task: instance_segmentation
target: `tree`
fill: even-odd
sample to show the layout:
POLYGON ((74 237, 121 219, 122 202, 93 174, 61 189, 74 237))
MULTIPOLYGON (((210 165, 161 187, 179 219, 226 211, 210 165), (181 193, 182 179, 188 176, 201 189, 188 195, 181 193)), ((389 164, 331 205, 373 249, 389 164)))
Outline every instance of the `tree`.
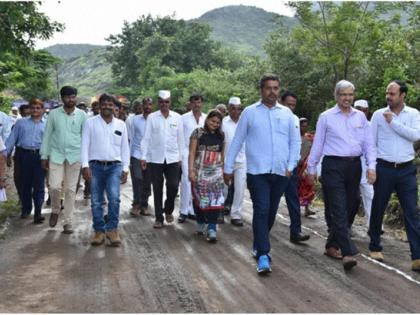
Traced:
POLYGON ((183 20, 176 20, 170 16, 154 18, 147 14, 131 24, 126 22, 120 34, 110 36, 107 40, 111 43, 109 60, 112 64, 113 75, 117 84, 122 87, 146 90, 151 86, 162 76, 172 75, 176 73, 187 73, 199 68, 209 70, 214 67, 228 68, 237 67, 242 63, 236 59, 225 49, 221 49, 221 45, 210 38, 210 30, 208 26, 193 22, 187 22, 183 20))
POLYGON ((38 96, 46 96, 49 92, 51 85, 47 70, 57 61, 47 51, 34 51, 35 39, 49 39, 55 32, 63 30, 63 25, 56 22, 51 22, 45 14, 38 11, 39 2, 0 2, 0 92, 6 88, 14 90, 23 96, 27 97, 35 95, 38 96))

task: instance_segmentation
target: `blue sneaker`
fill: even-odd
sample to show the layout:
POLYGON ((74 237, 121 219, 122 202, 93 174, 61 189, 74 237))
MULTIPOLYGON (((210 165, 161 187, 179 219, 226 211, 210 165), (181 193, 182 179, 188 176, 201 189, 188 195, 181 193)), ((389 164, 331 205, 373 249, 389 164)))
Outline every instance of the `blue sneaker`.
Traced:
POLYGON ((213 243, 217 241, 216 232, 214 229, 208 229, 207 234, 207 240, 209 243, 213 243))
POLYGON ((259 257, 257 267, 257 272, 260 274, 264 274, 268 273, 272 271, 270 265, 270 260, 268 256, 269 255, 263 255, 259 257))
MULTIPOLYGON (((254 259, 257 260, 258 256, 257 258, 257 251, 254 247, 251 251, 251 254, 254 259)), ((272 260, 272 259, 270 254, 266 254, 268 256, 270 263, 272 260)))
POLYGON ((205 225, 206 227, 205 223, 197 223, 196 228, 196 234, 199 235, 204 235, 205 225))

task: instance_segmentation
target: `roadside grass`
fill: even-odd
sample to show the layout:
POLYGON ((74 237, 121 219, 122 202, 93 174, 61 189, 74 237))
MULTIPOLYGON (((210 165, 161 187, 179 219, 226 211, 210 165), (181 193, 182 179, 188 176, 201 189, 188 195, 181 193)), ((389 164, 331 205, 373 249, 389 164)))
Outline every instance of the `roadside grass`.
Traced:
POLYGON ((6 232, 5 224, 8 218, 11 216, 19 214, 20 210, 20 208, 17 201, 13 199, 8 200, 0 203, 0 239, 4 238, 5 230, 6 232))

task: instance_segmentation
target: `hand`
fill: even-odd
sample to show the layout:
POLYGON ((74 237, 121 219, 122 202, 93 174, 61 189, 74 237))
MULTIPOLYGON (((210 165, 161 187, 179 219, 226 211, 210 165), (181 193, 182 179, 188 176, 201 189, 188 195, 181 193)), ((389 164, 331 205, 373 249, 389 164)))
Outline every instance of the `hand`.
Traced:
POLYGON ((286 171, 286 177, 290 178, 292 176, 292 172, 288 171, 286 171))
POLYGON ((375 183, 376 179, 376 171, 374 170, 369 169, 367 172, 367 177, 368 183, 372 185, 373 184, 375 183))
POLYGON ((44 170, 48 170, 49 168, 49 163, 48 159, 44 160, 45 159, 41 160, 41 166, 44 170))
POLYGON ((229 174, 225 173, 223 175, 224 181, 227 186, 229 186, 232 181, 233 177, 233 174, 229 174))
POLYGON ((385 111, 383 114, 383 115, 385 119, 388 123, 392 123, 391 122, 393 118, 393 113, 389 111, 385 111))
POLYGON ((197 179, 196 177, 196 173, 195 170, 189 170, 188 175, 188 177, 191 183, 195 183, 197 179))
POLYGON ((128 176, 128 172, 123 171, 121 177, 121 184, 125 184, 127 181, 128 176))
POLYGON ((82 174, 83 178, 86 182, 90 182, 92 175, 91 171, 89 167, 84 167, 82 170, 82 174))
POLYGON ((308 181, 310 185, 314 185, 316 179, 314 174, 308 174, 307 177, 308 181))
POLYGON ((12 167, 12 157, 13 156, 9 155, 7 157, 7 162, 6 163, 8 167, 12 167))
POLYGON ((6 188, 6 179, 1 179, 0 182, 0 189, 5 188, 6 188))
POLYGON ((140 164, 143 171, 145 171, 147 168, 147 164, 146 160, 140 160, 140 164))

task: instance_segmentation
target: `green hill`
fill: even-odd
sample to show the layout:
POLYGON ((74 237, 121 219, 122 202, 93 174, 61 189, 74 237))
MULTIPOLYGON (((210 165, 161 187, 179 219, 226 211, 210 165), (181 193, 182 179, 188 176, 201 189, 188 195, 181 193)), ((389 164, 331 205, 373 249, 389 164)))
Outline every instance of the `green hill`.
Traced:
POLYGON ((233 48, 243 53, 250 55, 265 56, 263 48, 264 43, 269 33, 277 29, 281 25, 287 28, 291 28, 296 24, 296 20, 290 17, 278 15, 253 6, 237 5, 239 6, 228 6, 212 10, 206 13, 194 21, 208 24, 212 29, 212 35, 214 39, 220 41, 225 45, 233 48))
POLYGON ((59 86, 68 85, 73 85, 78 88, 80 96, 93 96, 108 89, 112 84, 112 77, 111 66, 106 60, 106 47, 102 47, 91 50, 87 53, 75 58, 64 60, 62 64, 58 66, 59 72, 59 86))
POLYGON ((81 56, 82 55, 86 54, 92 50, 97 49, 103 47, 98 45, 82 44, 58 44, 45 48, 45 50, 46 50, 53 55, 61 59, 65 60, 81 56))

